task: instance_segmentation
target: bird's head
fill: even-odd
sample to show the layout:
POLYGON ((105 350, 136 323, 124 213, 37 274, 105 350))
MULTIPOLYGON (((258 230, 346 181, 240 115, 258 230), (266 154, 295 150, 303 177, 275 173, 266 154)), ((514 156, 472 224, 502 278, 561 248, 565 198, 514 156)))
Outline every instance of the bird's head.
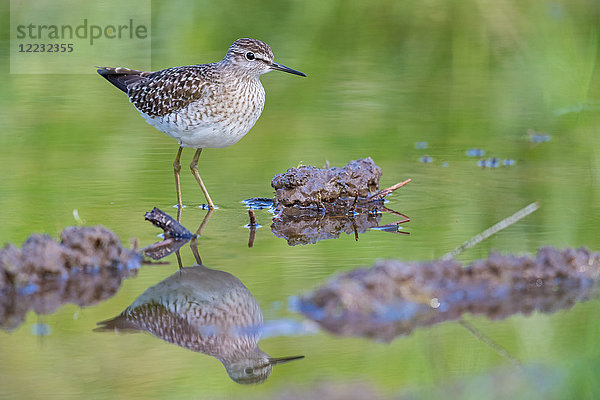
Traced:
POLYGON ((224 60, 226 60, 233 66, 246 72, 250 75, 257 77, 273 70, 277 70, 301 76, 307 76, 303 73, 275 62, 272 50, 267 44, 259 40, 248 38, 242 38, 235 41, 229 48, 224 60))
POLYGON ((231 379, 236 382, 242 384, 255 384, 264 382, 271 374, 273 366, 295 360, 304 358, 304 356, 295 356, 276 358, 270 357, 257 347, 253 353, 247 357, 239 360, 227 362, 222 361, 231 379))

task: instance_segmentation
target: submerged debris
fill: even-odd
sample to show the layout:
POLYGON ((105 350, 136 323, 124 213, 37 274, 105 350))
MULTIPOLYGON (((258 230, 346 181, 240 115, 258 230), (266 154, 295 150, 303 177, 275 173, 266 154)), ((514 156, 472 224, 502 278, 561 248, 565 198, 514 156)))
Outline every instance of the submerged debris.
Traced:
POLYGON ((357 238, 359 233, 363 233, 371 228, 379 226, 382 215, 381 213, 362 213, 355 216, 324 216, 320 218, 296 216, 292 216, 288 214, 283 214, 278 218, 274 218, 271 229, 274 236, 286 239, 290 246, 309 244, 313 244, 326 239, 335 239, 339 237, 341 233, 354 234, 357 238))
POLYGON ((248 247, 251 248, 253 247, 257 228, 261 227, 257 222, 254 210, 253 208, 249 208, 248 211, 249 219, 249 223, 245 227, 249 229, 249 234, 248 247))
POLYGON ((515 161, 512 159, 501 159, 494 157, 493 157, 489 159, 482 159, 478 160, 477 164, 479 167, 486 168, 497 168, 501 166, 511 166, 515 165, 515 161))
POLYGON ((594 297, 600 275, 600 254, 584 249, 571 249, 559 250, 552 247, 539 249, 536 257, 504 255, 493 253, 486 259, 477 261, 465 268, 456 260, 439 260, 428 262, 404 262, 396 260, 378 261, 374 267, 357 269, 333 278, 325 285, 313 292, 298 299, 297 306, 298 310, 331 332, 345 336, 354 335, 392 341, 395 336, 410 334, 415 328, 450 320, 459 320, 464 313, 483 314, 493 319, 501 319, 517 313, 529 314, 534 311, 549 313, 594 297))
POLYGON ((497 157, 493 157, 489 159, 483 159, 479 160, 477 164, 479 167, 486 168, 496 168, 500 166, 500 159, 496 158, 497 157))
MULTIPOLYGON (((409 182, 405 181, 370 195, 365 201, 357 201, 353 204, 351 209, 345 208, 340 204, 331 204, 327 211, 323 210, 319 211, 312 208, 294 207, 285 207, 272 219, 271 230, 275 237, 286 239, 289 246, 312 244, 328 239, 337 239, 342 233, 354 234, 357 241, 359 233, 363 233, 370 229, 378 230, 406 235, 410 233, 399 231, 401 224, 410 222, 410 217, 381 205, 383 197, 409 182), (381 225, 382 215, 390 214, 401 217, 401 219, 385 225, 381 225)), ((269 206, 267 199, 252 198, 243 201, 250 207, 257 204, 272 210, 272 200, 269 206)), ((254 241, 255 229, 249 224, 244 227, 250 228, 249 248, 254 241)))
POLYGON ((536 131, 532 129, 527 129, 527 134, 531 143, 540 143, 547 142, 551 140, 551 136, 549 134, 542 132, 536 131))
MULTIPOLYGON (((152 244, 142 249, 142 254, 155 260, 159 260, 175 252, 192 239, 196 238, 198 234, 193 234, 168 214, 154 206, 152 211, 145 213, 145 220, 149 221, 157 227, 163 230, 163 234, 164 240, 152 244)), ((205 218, 209 218, 212 212, 209 212, 205 218)))
POLYGON ((177 251, 184 245, 190 241, 190 239, 184 238, 176 238, 170 237, 158 242, 150 245, 146 247, 142 250, 143 255, 150 258, 154 260, 160 260, 165 257, 177 251))
POLYGON ((0 328, 14 329, 23 321, 27 312, 30 308, 39 314, 52 313, 63 304, 72 303, 83 306, 91 305, 114 295, 118 289, 122 279, 136 273, 142 258, 134 251, 124 249, 119 239, 112 231, 100 226, 94 227, 67 227, 62 231, 60 244, 47 235, 33 234, 24 243, 20 249, 8 243, 0 252, 0 328))
POLYGON ((286 239, 289 246, 312 244, 328 239, 337 239, 342 233, 353 234, 358 241, 358 235, 372 229, 408 235, 408 232, 399 232, 400 225, 411 221, 409 217, 379 205, 375 202, 358 205, 355 212, 347 215, 332 215, 326 214, 316 217, 313 213, 293 208, 280 213, 273 221, 271 228, 273 234, 277 237, 286 239), (380 225, 383 213, 399 216, 403 219, 385 225, 380 225))
POLYGON ((473 148, 466 151, 466 155, 469 157, 481 157, 485 155, 485 150, 476 148, 473 148))
POLYGON ((255 214, 253 209, 251 207, 248 211, 249 217, 249 222, 248 227, 257 227, 258 225, 257 223, 255 214))
POLYGON ((372 192, 377 190, 382 172, 370 157, 353 161, 341 168, 320 169, 312 166, 301 166, 297 168, 291 168, 285 173, 276 175, 272 181, 272 186, 275 190, 274 204, 276 209, 293 206, 308 207, 314 206, 324 208, 326 204, 331 204, 342 201, 347 205, 348 201, 352 204, 356 198, 366 198, 372 192))
POLYGON ((163 230, 163 235, 165 239, 159 242, 150 245, 142 249, 142 254, 155 260, 159 260, 169 255, 178 250, 196 236, 183 226, 176 220, 166 213, 156 207, 151 211, 145 213, 145 220, 149 221, 157 227, 163 230))
POLYGON ((272 210, 273 208, 273 198, 255 197, 254 198, 246 199, 242 201, 248 208, 261 210, 263 209, 272 210))
POLYGON ((145 213, 145 220, 147 220, 157 227, 163 230, 165 238, 190 239, 194 237, 192 233, 184 227, 172 217, 156 207, 154 207, 152 211, 145 213))

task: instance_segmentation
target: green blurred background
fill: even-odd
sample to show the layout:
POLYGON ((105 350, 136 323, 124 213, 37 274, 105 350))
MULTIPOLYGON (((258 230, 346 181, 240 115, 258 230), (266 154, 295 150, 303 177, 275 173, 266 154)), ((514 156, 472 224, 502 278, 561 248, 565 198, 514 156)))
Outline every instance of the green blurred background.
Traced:
MULTIPOLYGON (((277 61, 308 74, 308 79, 273 72, 262 77, 268 98, 262 117, 247 137, 231 148, 203 151, 199 169, 219 210, 211 217, 199 245, 206 266, 225 269, 243 281, 261 304, 266 319, 302 318, 286 310, 287 299, 316 287, 334 273, 373 263, 376 258, 431 259, 441 255, 532 201, 540 201, 541 210, 460 256, 464 262, 486 256, 491 249, 514 253, 533 252, 542 245, 600 248, 600 72, 597 61, 600 20, 600 3, 594 0, 561 1, 473 0, 435 1, 152 1, 152 69, 220 60, 234 39, 253 36, 271 45, 277 61), (254 248, 248 249, 247 215, 241 199, 272 195, 271 177, 297 164, 342 166, 351 160, 370 155, 383 170, 382 187, 410 178, 414 181, 391 197, 389 206, 412 217, 405 236, 369 231, 357 243, 351 235, 313 245, 291 247, 270 233, 270 213, 257 212, 260 224, 254 248), (478 168, 477 159, 464 154, 470 148, 485 149, 486 155, 515 160, 513 167, 478 168), (530 142, 528 128, 550 135, 551 141, 537 144, 530 142), (433 158, 431 164, 419 162, 425 153, 433 158), (428 142, 428 149, 417 149, 414 142, 428 142)), ((445 397, 444 386, 471 381, 457 397, 490 398, 496 369, 511 368, 504 359, 457 324, 447 323, 421 330, 387 344, 326 334, 277 336, 260 342, 270 355, 306 354, 306 359, 278 367, 266 384, 249 388, 232 383, 217 360, 166 344, 148 335, 116 336, 91 332, 97 321, 115 316, 149 286, 171 274, 176 265, 142 269, 113 299, 91 308, 66 306, 50 316, 29 315, 26 322, 13 332, 0 332, 0 398, 224 398, 233 397, 268 398, 290 388, 306 389, 319 382, 343 385, 358 381, 384 396, 410 391, 418 397, 445 397), (34 323, 48 324, 52 333, 42 338, 31 333, 34 323)), ((91 70, 89 74, 9 75, 9 3, 1 2, 0 93, 0 222, 0 243, 20 243, 34 231, 57 236, 64 227, 75 224, 74 209, 87 225, 101 224, 115 231, 125 243, 136 236, 142 247, 155 241, 158 232, 143 220, 143 213, 155 206, 172 213, 175 196, 171 166, 178 144, 145 123, 123 95, 91 70)), ((518 375, 524 381, 508 388, 515 397, 596 398, 600 393, 596 372, 600 366, 600 314, 597 300, 551 315, 516 316, 500 322, 471 317, 471 322, 528 366, 541 366, 541 373, 518 375)), ((205 200, 185 167, 182 180, 184 204, 183 224, 194 230, 206 212, 196 207, 205 200)), ((181 163, 188 164, 193 151, 186 150, 181 163)), ((192 255, 183 253, 185 263, 192 264, 192 255)))

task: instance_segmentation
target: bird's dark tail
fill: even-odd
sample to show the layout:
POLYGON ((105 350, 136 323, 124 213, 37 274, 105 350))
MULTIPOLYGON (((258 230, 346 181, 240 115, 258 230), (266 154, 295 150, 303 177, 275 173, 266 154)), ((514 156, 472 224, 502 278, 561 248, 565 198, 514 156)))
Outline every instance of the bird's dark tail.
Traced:
POLYGON ((126 93, 128 92, 128 87, 136 82, 147 79, 145 77, 151 73, 120 67, 115 68, 111 67, 98 67, 97 72, 116 87, 126 93))
POLYGON ((97 323, 98 327, 92 331, 96 332, 117 331, 120 332, 133 332, 141 330, 139 326, 132 321, 128 320, 125 315, 120 315, 112 319, 103 321, 97 323))

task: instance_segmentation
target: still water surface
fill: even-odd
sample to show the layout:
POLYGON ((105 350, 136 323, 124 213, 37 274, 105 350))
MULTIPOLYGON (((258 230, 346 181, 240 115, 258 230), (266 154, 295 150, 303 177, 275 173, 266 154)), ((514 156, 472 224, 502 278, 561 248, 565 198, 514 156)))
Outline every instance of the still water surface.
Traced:
MULTIPOLYGON (((115 297, 88 308, 67 304, 51 315, 28 313, 24 322, 13 331, 0 331, 0 398, 230 398, 291 398, 315 387, 362 396, 414 393, 419 397, 503 396, 591 398, 600 395, 597 373, 600 367, 600 303, 594 299, 551 314, 516 315, 497 321, 466 315, 465 321, 510 355, 510 359, 455 321, 433 325, 386 343, 331 335, 289 308, 290 300, 326 282, 333 274, 371 264, 378 259, 426 260, 440 257, 466 240, 533 201, 540 201, 540 210, 459 256, 464 263, 487 256, 491 249, 509 253, 532 253, 542 246, 600 248, 600 155, 599 72, 597 66, 599 6, 594 2, 541 1, 532 6, 510 1, 487 3, 477 1, 400 3, 384 1, 370 5, 314 2, 261 5, 238 14, 210 5, 203 13, 184 0, 180 6, 191 9, 189 18, 172 11, 166 2, 153 2, 153 68, 217 60, 237 36, 255 36, 271 44, 278 61, 308 73, 305 80, 274 73, 262 77, 268 100, 263 115, 250 134, 232 148, 203 151, 199 171, 219 209, 210 218, 199 241, 199 252, 206 267, 227 272, 244 284, 263 312, 266 330, 259 347, 273 357, 304 355, 304 359, 276 366, 266 383, 250 387, 233 383, 218 359, 168 343, 148 333, 120 334, 93 331, 98 322, 115 317, 145 291, 178 271, 175 255, 167 257, 168 265, 143 266, 135 278, 125 280, 115 297), (259 228, 252 248, 248 248, 248 216, 242 199, 272 196, 271 177, 298 164, 344 166, 349 160, 371 156, 383 171, 382 188, 409 178, 413 181, 390 196, 387 206, 411 218, 402 228, 409 236, 367 229, 356 241, 353 233, 312 244, 292 246, 271 232, 272 213, 257 210, 259 228), (501 163, 496 169, 480 165, 495 156, 501 163), (227 30, 216 21, 231 17, 227 30), (472 148, 484 150, 486 155, 473 156, 472 148), (252 23, 248 21, 273 21, 273 25, 252 23)), ((1 82, 0 243, 20 243, 34 231, 57 236, 64 227, 77 224, 74 209, 85 225, 103 225, 117 233, 124 243, 135 237, 142 247, 157 241, 158 230, 144 220, 144 213, 156 206, 174 215, 175 197, 171 165, 178 147, 174 141, 145 124, 124 97, 96 75, 9 75, 4 62, 1 82)), ((195 231, 205 216, 202 193, 186 170, 182 178, 184 204, 182 224, 195 231)), ((192 266, 196 259, 186 245, 181 251, 184 266, 192 266)), ((394 215, 382 215, 382 224, 394 222, 394 215)), ((181 162, 186 165, 193 152, 185 151, 181 162)))

